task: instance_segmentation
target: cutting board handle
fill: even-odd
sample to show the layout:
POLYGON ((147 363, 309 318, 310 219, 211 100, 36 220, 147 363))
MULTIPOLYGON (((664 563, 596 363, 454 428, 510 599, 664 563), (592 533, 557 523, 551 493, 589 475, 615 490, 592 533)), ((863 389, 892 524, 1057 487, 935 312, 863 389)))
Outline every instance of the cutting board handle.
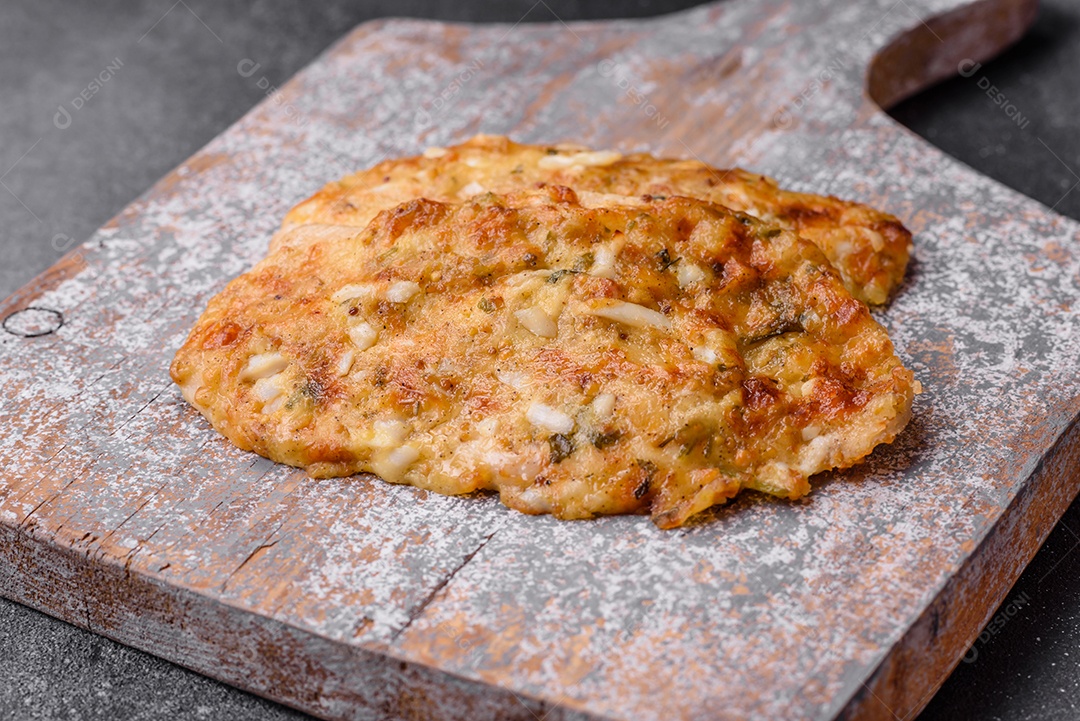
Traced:
POLYGON ((994 57, 1022 37, 1035 21, 1038 11, 1038 0, 980 0, 929 18, 895 38, 873 57, 867 75, 867 93, 876 104, 886 110, 907 98, 937 83, 959 74, 966 75, 975 73, 979 64, 994 57))

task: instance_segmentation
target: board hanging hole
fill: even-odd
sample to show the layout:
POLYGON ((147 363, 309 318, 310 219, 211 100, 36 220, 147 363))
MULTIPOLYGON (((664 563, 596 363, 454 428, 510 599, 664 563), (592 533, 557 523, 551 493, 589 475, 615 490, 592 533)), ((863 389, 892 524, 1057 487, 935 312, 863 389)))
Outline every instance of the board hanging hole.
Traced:
POLYGON ((52 309, 34 306, 28 307, 9 313, 2 322, 3 329, 9 334, 24 338, 32 338, 50 335, 58 331, 64 325, 64 319, 62 313, 52 309))

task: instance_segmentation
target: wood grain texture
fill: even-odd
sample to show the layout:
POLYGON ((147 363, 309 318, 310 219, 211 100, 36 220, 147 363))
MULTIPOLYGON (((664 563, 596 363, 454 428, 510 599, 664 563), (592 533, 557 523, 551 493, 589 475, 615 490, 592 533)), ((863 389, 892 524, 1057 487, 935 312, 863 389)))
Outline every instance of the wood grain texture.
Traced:
POLYGON ((941 0, 865 3, 736 0, 649 21, 470 27, 400 19, 364 25, 111 221, 81 249, 1 305, 4 318, 30 305, 59 311, 65 322, 55 333, 32 338, 0 333, 3 436, 0 441, 0 590, 4 595, 232 683, 327 718, 911 718, 930 698, 1077 492, 1080 397, 1080 226, 958 164, 892 122, 870 98, 890 103, 953 71, 963 58, 983 59, 1018 37, 1033 16, 1031 0, 941 0), (167 377, 167 363, 211 295, 263 255, 270 234, 288 208, 328 180, 382 159, 460 140, 482 130, 533 142, 567 140, 742 165, 779 177, 787 186, 859 199, 899 215, 916 233, 914 263, 898 298, 878 316, 925 387, 908 430, 860 467, 820 479, 810 497, 792 504, 748 495, 674 534, 633 516, 572 523, 508 512, 491 497, 445 498, 363 477, 317 481, 230 447, 182 399, 167 377))

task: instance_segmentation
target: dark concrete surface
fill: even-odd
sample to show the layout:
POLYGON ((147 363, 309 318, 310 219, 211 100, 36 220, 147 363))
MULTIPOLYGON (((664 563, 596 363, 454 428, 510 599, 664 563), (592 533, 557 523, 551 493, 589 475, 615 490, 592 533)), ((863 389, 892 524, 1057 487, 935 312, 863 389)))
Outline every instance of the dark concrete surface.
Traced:
MULTIPOLYGON (((243 5, 197 0, 65 2, 58 0, 8 0, 0 5, 0 295, 6 296, 53 263, 69 245, 82 240, 156 180, 227 127, 261 99, 263 91, 235 72, 238 61, 250 57, 270 80, 280 84, 357 23, 377 17, 400 15, 464 21, 541 21, 651 15, 695 5, 694 0, 640 0, 624 3, 547 0, 374 0, 364 3, 261 0, 243 5), (96 92, 87 86, 104 71, 109 77, 96 92)), ((1080 219, 1080 0, 1049 0, 1030 36, 1002 57, 902 104, 893 115, 952 155, 1065 214, 1080 219), (986 94, 990 85, 1003 94, 1000 102, 986 94)), ((0 719, 286 719, 304 716, 9 602, 0 601, 0 719)), ((1080 517, 1080 501, 1070 508, 980 639, 920 718, 925 719, 1080 719, 1080 517)))

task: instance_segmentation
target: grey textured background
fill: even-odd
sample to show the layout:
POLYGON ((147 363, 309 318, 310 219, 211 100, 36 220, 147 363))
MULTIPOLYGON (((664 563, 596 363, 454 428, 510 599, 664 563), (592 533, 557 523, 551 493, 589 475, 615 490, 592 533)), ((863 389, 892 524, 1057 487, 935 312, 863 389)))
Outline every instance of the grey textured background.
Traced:
MULTIPOLYGON (((691 0, 642 0, 626 3, 401 0, 311 5, 274 0, 232 6, 203 0, 77 3, 8 0, 0 11, 0 135, 0 297, 8 294, 53 263, 66 245, 83 239, 153 182, 224 129, 263 97, 263 91, 235 71, 244 57, 261 64, 260 74, 281 83, 358 22, 390 14, 455 20, 526 22, 656 14, 697 4, 691 0), (71 103, 108 64, 118 69, 78 110, 71 103), (52 119, 61 104, 72 114, 70 126, 59 130, 52 119)), ((1046 2, 1036 27, 1020 45, 970 76, 945 83, 898 107, 894 116, 959 159, 1069 216, 1080 219, 1080 80, 1080 0, 1046 2), (1012 116, 979 86, 994 85, 1015 109, 1012 116)), ((10 603, 0 601, 0 719, 284 719, 301 715, 10 603)), ((997 617, 921 718, 1074 719, 1080 715, 1080 521, 1080 502, 1071 508, 1014 589, 997 617)))

